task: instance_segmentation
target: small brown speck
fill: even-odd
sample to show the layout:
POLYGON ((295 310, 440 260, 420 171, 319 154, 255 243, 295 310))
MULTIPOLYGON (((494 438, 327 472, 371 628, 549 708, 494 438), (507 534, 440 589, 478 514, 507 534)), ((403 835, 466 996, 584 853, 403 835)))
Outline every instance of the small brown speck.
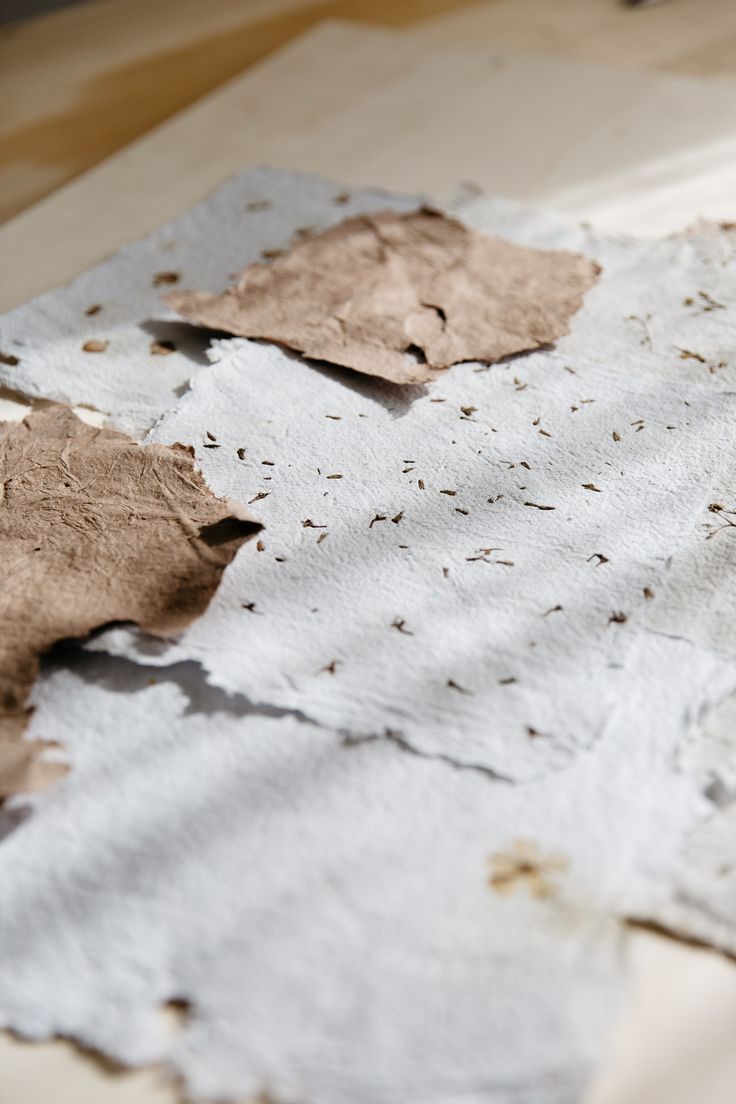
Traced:
POLYGON ((598 493, 602 493, 600 489, 595 484, 591 483, 587 483, 580 485, 585 489, 594 492, 598 493))
POLYGON ((208 439, 209 440, 213 442, 217 440, 216 436, 209 431, 205 431, 206 435, 208 439))
POLYGON ((369 529, 372 528, 375 523, 380 522, 387 520, 387 515, 378 515, 378 514, 374 516, 369 525, 369 529))
POLYGON ((149 350, 152 355, 168 355, 176 351, 176 346, 174 342, 170 340, 155 340, 150 343, 149 350))
POLYGON ((597 567, 609 562, 609 558, 601 553, 596 553, 587 558, 586 562, 591 562, 596 559, 598 562, 595 567, 597 567))
POLYGON ((498 685, 502 686, 515 684, 518 681, 516 677, 511 676, 504 678, 498 680, 498 685))
POLYGON ((468 516, 469 512, 467 509, 456 507, 454 512, 457 512, 464 516, 468 516))
POLYGON ((538 504, 530 501, 526 501, 522 504, 526 507, 534 508, 541 511, 551 511, 556 509, 556 506, 538 504))
POLYGON ((262 540, 258 540, 256 545, 257 551, 261 552, 265 550, 265 545, 263 541, 262 540))
POLYGON ((341 416, 326 414, 325 416, 327 419, 334 420, 341 420, 341 416))
POLYGON ((411 631, 406 628, 406 624, 405 619, 397 617, 394 620, 391 625, 391 627, 396 629, 399 632, 405 635, 415 635, 411 631))
POLYGON ((614 442, 619 442, 621 441, 621 437, 619 433, 617 431, 613 431, 612 434, 612 438, 614 442))
POLYGON ((610 616, 608 622, 610 625, 611 623, 618 624, 623 624, 627 622, 628 618, 627 614, 621 611, 613 611, 610 616))
POLYGON ((320 533, 316 542, 318 544, 322 543, 326 538, 327 538, 328 534, 327 532, 323 532, 321 533, 320 533))
POLYGON ((686 360, 691 359, 696 361, 702 364, 706 364, 706 358, 694 351, 682 348, 676 346, 675 348, 680 352, 680 359, 686 360))
POLYGON ((241 603, 241 608, 253 613, 257 612, 256 607, 256 603, 253 601, 241 603))
POLYGON ((82 346, 82 350, 89 353, 102 353, 107 350, 109 343, 107 340, 87 340, 82 346))
POLYGON ((267 199, 255 199, 246 203, 246 210, 249 212, 255 212, 268 209, 272 206, 271 202, 267 199))
POLYGON ((395 524, 400 524, 405 512, 401 511, 391 518, 391 522, 395 524))
POLYGON ((446 685, 448 688, 453 690, 457 692, 468 696, 472 696, 472 692, 468 690, 460 685, 454 680, 451 678, 447 680, 446 685))
POLYGON ((539 434, 544 436, 548 438, 552 438, 552 434, 541 428, 538 431, 539 434))
POLYGON ((250 504, 261 500, 268 496, 272 492, 259 492, 251 498, 248 502, 250 504))
POLYGON ((507 894, 518 888, 526 889, 533 897, 542 900, 552 896, 558 891, 557 877, 566 870, 568 863, 564 856, 554 853, 544 856, 534 844, 525 840, 515 840, 509 852, 496 852, 489 857, 490 872, 489 883, 492 889, 501 894, 507 894))
POLYGON ((21 362, 17 356, 0 352, 0 363, 9 366, 16 366, 21 362))
POLYGON ((546 617, 550 614, 556 612, 563 612, 563 606, 558 604, 558 605, 552 607, 545 612, 542 616, 546 617))
POLYGON ((152 281, 152 286, 156 288, 164 286, 176 284, 180 279, 180 275, 178 272, 170 271, 162 271, 154 274, 152 281))
POLYGON ((275 466, 273 461, 267 460, 265 459, 261 461, 261 465, 266 466, 275 466))
POLYGON ((323 667, 319 673, 328 673, 332 675, 336 675, 337 666, 342 662, 338 659, 334 659, 324 667, 323 667))
POLYGON ((342 474, 340 473, 334 473, 326 476, 327 479, 332 480, 338 480, 343 478, 342 474))
POLYGON ((277 258, 281 256, 285 251, 282 249, 265 249, 261 251, 261 257, 265 260, 272 260, 277 258))
POLYGON ((463 415, 469 418, 476 412, 478 408, 471 406, 461 406, 460 408, 463 415))
POLYGON ((444 398, 433 398, 429 400, 432 403, 443 403, 447 400, 444 398))
POLYGON ((350 200, 351 196, 348 191, 342 191, 335 196, 333 202, 337 205, 343 205, 347 204, 350 200))
POLYGON ((536 427, 537 425, 538 427, 541 421, 541 417, 538 416, 537 418, 533 420, 532 425, 536 427))
POLYGON ((444 489, 439 491, 440 494, 451 496, 454 496, 458 493, 454 490, 444 489))
POLYGON ((302 528, 321 529, 325 529, 328 527, 325 525, 315 524, 311 519, 307 518, 302 523, 302 528))
POLYGON ((242 461, 246 458, 246 449, 243 447, 239 447, 237 451, 238 458, 242 461))
POLYGON ((443 567, 442 569, 443 575, 445 578, 449 577, 449 568, 447 567, 443 567))
POLYGON ((643 587, 643 595, 646 600, 652 600, 654 597, 654 592, 648 587, 643 587))
POLYGON ((425 485, 423 479, 418 479, 417 485, 420 490, 425 490, 425 485))
POLYGON ((93 304, 86 308, 84 312, 85 316, 93 316, 99 313, 102 309, 102 304, 93 304))

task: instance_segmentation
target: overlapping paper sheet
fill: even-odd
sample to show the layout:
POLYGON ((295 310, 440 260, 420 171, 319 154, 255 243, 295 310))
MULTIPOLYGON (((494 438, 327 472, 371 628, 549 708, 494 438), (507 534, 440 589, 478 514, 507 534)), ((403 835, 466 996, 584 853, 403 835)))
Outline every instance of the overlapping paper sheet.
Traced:
MULTIPOLYGON (((129 1064, 167 1056, 156 1010, 171 998, 189 1001, 191 1017, 169 1058, 194 1097, 355 1104, 524 1104, 577 1101, 594 1063, 622 981, 621 922, 637 918, 736 951, 732 813, 736 776, 732 514, 736 494, 733 233, 713 227, 658 243, 598 239, 568 221, 496 200, 467 197, 454 211, 470 225, 526 244, 583 251, 604 266, 601 279, 557 347, 493 366, 459 365, 428 386, 399 389, 304 360, 262 343, 212 337, 175 324, 160 302, 162 272, 181 272, 189 285, 221 291, 231 273, 306 225, 323 227, 359 210, 411 210, 417 200, 344 190, 325 181, 258 169, 245 174, 198 208, 64 289, 8 315, 0 327, 0 349, 20 362, 0 367, 0 381, 30 394, 90 404, 150 441, 192 444, 211 490, 246 504, 266 528, 236 556, 206 614, 171 645, 120 629, 52 663, 37 686, 30 737, 57 740, 68 749, 73 770, 0 845, 1 1022, 35 1039, 62 1032, 129 1064), (148 359, 151 337, 175 341, 177 353, 148 359), (110 341, 104 354, 80 352, 89 339, 110 341)), ((22 818, 11 803, 7 828, 22 818)))

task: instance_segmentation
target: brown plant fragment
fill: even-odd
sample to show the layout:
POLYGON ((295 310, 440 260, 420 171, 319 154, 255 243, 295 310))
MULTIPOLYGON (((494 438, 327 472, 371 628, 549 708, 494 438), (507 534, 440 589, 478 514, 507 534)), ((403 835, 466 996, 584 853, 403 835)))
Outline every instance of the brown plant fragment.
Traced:
POLYGON ((492 854, 489 859, 490 872, 489 883, 492 889, 503 894, 511 892, 518 887, 523 887, 533 896, 540 899, 548 898, 557 891, 556 876, 565 870, 568 864, 564 856, 554 853, 545 856, 534 843, 517 838, 508 852, 497 852, 492 854))
POLYGON ((12 354, 8 354, 0 351, 0 363, 9 366, 17 366, 20 362, 19 358, 12 354))
POLYGON ((488 363, 551 343, 568 331, 570 318, 581 306, 584 293, 594 284, 601 269, 593 260, 569 253, 533 250, 483 235, 436 211, 426 208, 404 215, 387 212, 351 218, 326 231, 295 243, 271 264, 254 263, 245 269, 237 283, 218 296, 204 292, 175 292, 166 296, 167 303, 190 321, 240 336, 271 340, 311 357, 401 384, 427 382, 455 363, 472 360, 488 363))
POLYGON ((152 355, 168 355, 176 351, 176 346, 174 342, 170 340, 153 340, 150 344, 149 350, 152 355))
POLYGON ((152 279, 152 286, 156 288, 177 283, 180 278, 180 273, 173 271, 162 271, 155 274, 152 279))
POLYGON ((68 407, 56 406, 31 414, 19 423, 0 423, 0 552, 5 572, 0 601, 3 632, 0 641, 0 798, 43 787, 65 770, 61 764, 45 762, 39 755, 47 744, 22 739, 31 711, 26 702, 38 672, 40 657, 61 639, 80 638, 108 622, 134 622, 148 632, 162 637, 181 630, 206 609, 223 572, 242 543, 261 528, 238 504, 215 498, 194 466, 193 451, 183 446, 140 445, 118 431, 83 424, 68 407))
POLYGON ((107 340, 102 340, 92 339, 83 343, 82 350, 89 353, 102 353, 107 350, 109 343, 107 340))

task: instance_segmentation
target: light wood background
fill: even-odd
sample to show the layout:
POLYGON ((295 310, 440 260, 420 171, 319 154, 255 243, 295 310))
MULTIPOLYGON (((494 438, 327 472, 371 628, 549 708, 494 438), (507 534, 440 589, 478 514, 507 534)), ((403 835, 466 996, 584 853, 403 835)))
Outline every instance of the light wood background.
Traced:
POLYGON ((342 18, 372 26, 425 28, 428 43, 465 47, 478 45, 654 68, 690 75, 730 77, 736 75, 736 3, 732 0, 674 0, 630 10, 616 0, 490 0, 482 5, 456 0, 101 0, 0 29, 0 220, 10 217, 235 75, 250 67, 323 19, 342 18))

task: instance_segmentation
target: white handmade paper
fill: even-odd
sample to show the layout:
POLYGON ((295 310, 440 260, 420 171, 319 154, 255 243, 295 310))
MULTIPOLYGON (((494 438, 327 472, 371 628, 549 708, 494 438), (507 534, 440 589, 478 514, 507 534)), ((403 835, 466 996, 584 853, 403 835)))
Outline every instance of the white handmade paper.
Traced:
POLYGON ((249 341, 217 340, 191 333, 201 365, 178 354, 149 358, 146 317, 171 324, 150 284, 155 271, 181 269, 183 284, 220 290, 234 271, 312 220, 322 225, 360 209, 410 209, 415 201, 374 196, 343 205, 340 185, 277 173, 250 174, 177 222, 175 260, 161 260, 166 231, 108 262, 105 278, 126 303, 106 354, 76 354, 84 339, 103 336, 103 314, 82 315, 92 284, 62 290, 2 321, 0 349, 21 363, 0 366, 0 381, 29 392, 91 404, 155 441, 191 443, 212 491, 241 500, 266 526, 262 539, 241 549, 205 617, 171 645, 113 629, 94 644, 118 655, 61 655, 39 683, 29 737, 59 740, 73 768, 60 786, 32 800, 32 816, 11 803, 0 853, 0 1021, 35 1039, 62 1032, 129 1064, 166 1056, 156 1011, 169 999, 186 999, 192 1010, 170 1060, 196 1099, 255 1097, 334 1104, 568 1104, 581 1096, 623 976, 621 922, 641 919, 734 949, 731 800, 736 783, 731 602, 734 416, 732 233, 713 230, 654 244, 598 239, 564 220, 500 201, 466 197, 457 210, 471 225, 533 245, 581 250, 603 264, 603 277, 558 347, 496 366, 461 365, 427 387, 397 390, 249 341), (247 212, 243 245, 229 232, 237 205, 268 198, 279 203, 247 212), (274 220, 253 246, 258 218, 274 220))
POLYGON ((70 749, 73 768, 65 782, 35 801, 33 813, 0 846, 3 1021, 32 1038, 62 1031, 128 1064, 168 1058, 198 1099, 228 1099, 268 1090, 276 1100, 394 1101, 398 1087, 406 1101, 570 1101, 578 1099, 612 1013, 622 966, 616 916, 635 911, 673 878, 685 830, 708 813, 709 804, 672 765, 672 750, 683 737, 683 695, 671 695, 667 677, 685 685, 693 672, 714 699, 733 678, 728 665, 655 635, 632 650, 630 687, 594 754, 581 755, 569 769, 523 786, 498 783, 484 772, 416 754, 393 739, 360 740, 208 687, 193 663, 158 670, 103 656, 64 656, 39 687, 32 735, 52 733, 70 749), (171 1054, 156 1012, 165 1001, 184 997, 191 1003, 190 1021, 171 1054))

